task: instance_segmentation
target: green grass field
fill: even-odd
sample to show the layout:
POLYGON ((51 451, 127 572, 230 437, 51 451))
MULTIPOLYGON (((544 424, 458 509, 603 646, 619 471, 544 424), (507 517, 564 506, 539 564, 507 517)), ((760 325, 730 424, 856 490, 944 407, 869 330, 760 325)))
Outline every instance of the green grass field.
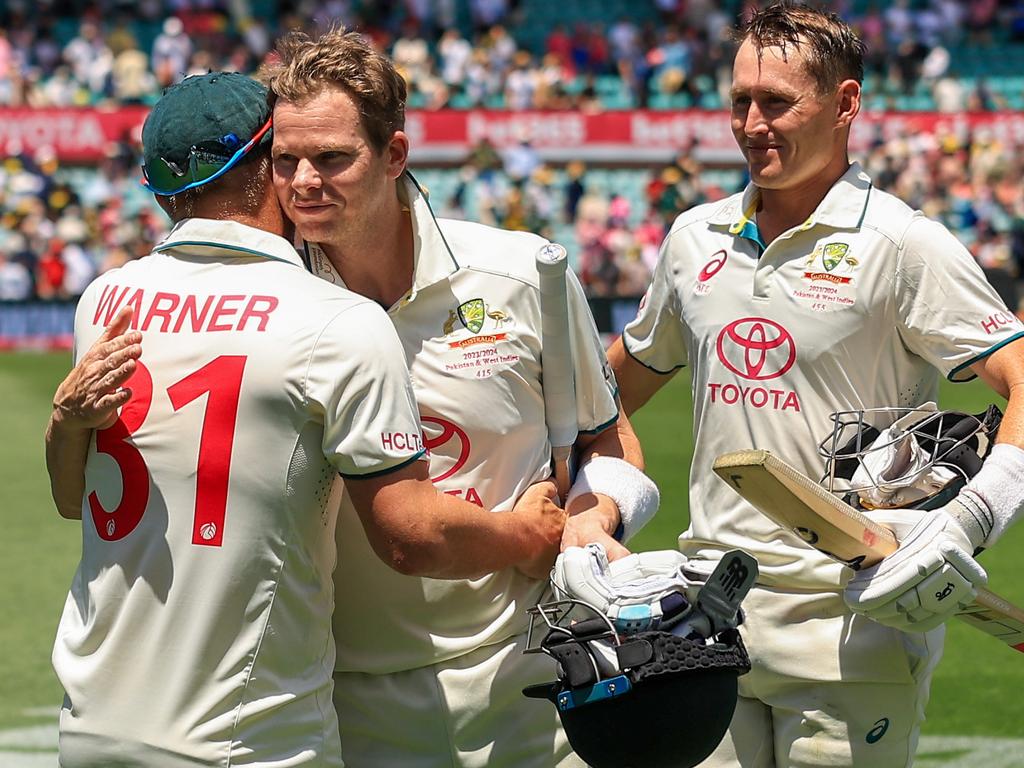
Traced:
MULTIPOLYGON (((0 451, 0 523, 6 548, 2 562, 0 684, 0 766, 14 765, 6 748, 42 759, 28 766, 51 764, 52 750, 37 746, 19 747, 3 737, 9 729, 39 729, 41 713, 57 711, 62 695, 49 664, 50 647, 66 593, 76 566, 80 543, 79 524, 59 519, 50 502, 43 461, 42 436, 53 391, 71 363, 69 354, 0 354, 0 390, 4 402, 0 451)), ((1024 656, 957 622, 950 627, 946 655, 936 673, 924 734, 929 756, 918 764, 932 766, 1024 766, 1024 700, 1014 693, 1024 691, 1024 656), (968 759, 965 754, 982 755, 977 746, 987 740, 1015 750, 997 763, 968 759), (981 737, 958 741, 952 737, 981 737), (1022 741, 998 742, 1007 738, 1022 741)), ((689 382, 684 373, 676 377, 635 419, 651 473, 662 489, 663 511, 634 544, 640 549, 670 548, 687 521, 687 470, 690 455, 689 382)), ((1024 529, 1022 524, 983 558, 994 590, 1024 605, 1024 529)), ((988 400, 984 386, 969 384, 943 388, 942 407, 979 411, 988 400)))

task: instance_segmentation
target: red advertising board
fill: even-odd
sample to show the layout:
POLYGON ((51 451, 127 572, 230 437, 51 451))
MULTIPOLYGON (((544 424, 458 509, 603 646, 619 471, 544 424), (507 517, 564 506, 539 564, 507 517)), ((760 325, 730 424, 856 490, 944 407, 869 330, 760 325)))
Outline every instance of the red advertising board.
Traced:
MULTIPOLYGON (((740 160, 731 133, 727 111, 613 111, 596 113, 475 111, 409 112, 406 127, 412 141, 414 162, 461 162, 472 145, 486 137, 501 149, 527 137, 544 157, 557 161, 575 158, 608 162, 651 162, 666 159, 695 142, 704 158, 724 163, 740 160)), ((23 152, 31 153, 43 146, 53 147, 64 162, 85 163, 97 161, 112 141, 138 142, 147 107, 129 106, 111 110, 86 108, 48 109, 0 109, 0 152, 7 155, 23 152)), ((857 120, 851 143, 854 154, 865 150, 874 139, 950 131, 963 135, 984 125, 996 139, 1009 146, 1024 144, 1024 112, 949 114, 926 112, 865 112, 857 120)))
POLYGON ((105 149, 113 142, 124 141, 137 144, 141 135, 141 126, 149 110, 141 106, 126 106, 110 110, 88 108, 0 109, 0 151, 5 156, 21 153, 31 154, 43 147, 52 147, 62 161, 72 163, 92 163, 104 156, 105 149))

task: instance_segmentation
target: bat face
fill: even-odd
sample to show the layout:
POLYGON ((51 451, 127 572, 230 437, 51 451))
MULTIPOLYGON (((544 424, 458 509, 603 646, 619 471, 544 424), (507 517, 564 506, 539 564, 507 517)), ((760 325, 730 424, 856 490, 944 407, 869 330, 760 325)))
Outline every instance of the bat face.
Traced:
POLYGON ((830 557, 855 570, 859 570, 863 567, 871 565, 878 561, 871 554, 856 554, 845 557, 827 549, 825 545, 821 542, 821 538, 817 531, 814 527, 797 526, 789 529, 810 546, 830 557))
POLYGON ((723 454, 713 464, 714 471, 738 493, 765 515, 782 527, 794 533, 809 545, 856 570, 875 564, 898 547, 898 542, 890 530, 876 523, 823 488, 816 482, 767 451, 750 450, 723 454))
MULTIPOLYGON (((713 464, 713 470, 747 501, 780 526, 793 532, 815 549, 855 569, 872 566, 898 548, 898 542, 891 530, 876 523, 829 492, 812 479, 765 450, 747 450, 720 455, 713 464)), ((1024 652, 1024 610, 982 588, 973 604, 957 614, 958 618, 976 628, 999 639, 1019 651, 1024 652)))

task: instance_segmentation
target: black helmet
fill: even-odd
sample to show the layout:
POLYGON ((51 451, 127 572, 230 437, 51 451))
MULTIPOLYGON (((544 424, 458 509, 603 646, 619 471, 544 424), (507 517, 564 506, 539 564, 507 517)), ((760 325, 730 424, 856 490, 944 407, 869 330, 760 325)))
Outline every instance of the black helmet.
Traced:
MULTIPOLYGON (((710 639, 678 636, 667 631, 648 631, 620 637, 608 618, 584 602, 571 599, 542 604, 529 611, 543 618, 548 630, 538 646, 528 651, 546 653, 558 661, 558 680, 524 689, 526 697, 549 699, 557 707, 564 730, 574 751, 593 768, 690 768, 705 759, 720 742, 729 725, 737 701, 737 677, 750 669, 749 659, 736 628, 726 628, 710 639)), ((533 623, 527 645, 532 645, 533 623)))

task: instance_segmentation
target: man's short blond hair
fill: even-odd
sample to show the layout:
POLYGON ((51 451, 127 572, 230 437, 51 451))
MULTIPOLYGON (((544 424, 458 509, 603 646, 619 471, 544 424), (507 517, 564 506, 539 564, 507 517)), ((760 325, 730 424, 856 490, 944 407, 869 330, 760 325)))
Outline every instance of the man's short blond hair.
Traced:
POLYGON ((837 15, 826 10, 820 10, 801 3, 782 1, 753 12, 749 19, 735 32, 734 39, 740 43, 750 40, 759 56, 765 47, 778 47, 786 58, 788 50, 799 50, 802 54, 807 73, 813 77, 820 93, 830 92, 845 80, 852 79, 862 84, 863 79, 865 46, 850 27, 837 15))
POLYGON ((279 99, 299 104, 318 95, 326 88, 336 86, 342 88, 355 102, 372 146, 380 153, 385 149, 396 131, 404 129, 407 92, 405 81, 388 58, 370 46, 361 34, 338 27, 333 27, 314 37, 300 31, 288 32, 276 45, 277 59, 263 66, 257 76, 269 87, 271 103, 279 99))

